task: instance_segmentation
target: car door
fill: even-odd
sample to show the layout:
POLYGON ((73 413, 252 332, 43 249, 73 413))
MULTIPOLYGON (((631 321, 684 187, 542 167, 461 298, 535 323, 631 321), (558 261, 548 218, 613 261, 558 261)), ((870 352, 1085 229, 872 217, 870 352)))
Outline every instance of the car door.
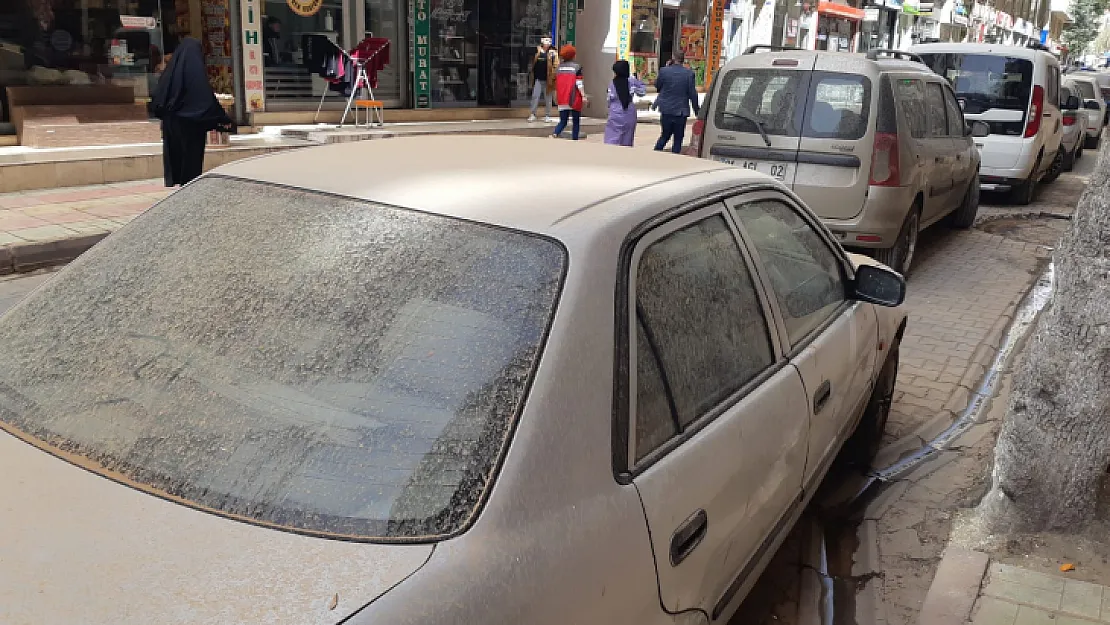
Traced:
POLYGON ((926 103, 929 133, 926 142, 929 146, 929 152, 925 165, 932 168, 928 177, 928 185, 924 205, 923 223, 931 223, 951 209, 952 205, 951 199, 953 186, 953 165, 955 161, 952 141, 949 133, 943 86, 937 81, 930 80, 926 84, 926 103))
POLYGON ((782 357, 768 307, 770 299, 753 274, 749 257, 739 244, 724 208, 719 202, 656 227, 637 242, 628 261, 627 322, 627 414, 623 431, 627 442, 626 473, 639 492, 650 531, 663 607, 672 612, 698 608, 715 617, 725 614, 738 595, 745 569, 758 553, 767 553, 771 537, 791 512, 800 509, 801 481, 806 460, 808 418, 801 377, 782 357))
POLYGON ((749 244, 761 275, 767 280, 767 288, 774 293, 773 302, 791 362, 801 374, 810 416, 808 458, 804 485, 815 487, 859 417, 870 394, 877 349, 876 315, 871 305, 848 300, 849 265, 842 252, 821 225, 813 221, 789 201, 775 194, 760 196, 749 195, 731 199, 728 204, 739 224, 743 239, 749 244))
POLYGON ((952 154, 954 158, 952 165, 952 175, 953 187, 950 199, 950 210, 954 210, 962 203, 973 177, 977 175, 978 169, 977 165, 978 157, 974 142, 967 130, 966 123, 954 94, 946 83, 941 85, 944 96, 952 154))

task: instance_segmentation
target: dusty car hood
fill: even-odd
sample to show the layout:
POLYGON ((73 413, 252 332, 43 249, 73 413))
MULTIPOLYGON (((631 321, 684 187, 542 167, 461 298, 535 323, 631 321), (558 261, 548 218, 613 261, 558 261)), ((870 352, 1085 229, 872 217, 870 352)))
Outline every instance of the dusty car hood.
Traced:
POLYGON ((331 625, 350 615, 423 566, 433 549, 428 545, 374 545, 307 537, 230 520, 172 503, 93 474, 50 455, 0 431, 0 622, 5 625, 260 624, 331 625))

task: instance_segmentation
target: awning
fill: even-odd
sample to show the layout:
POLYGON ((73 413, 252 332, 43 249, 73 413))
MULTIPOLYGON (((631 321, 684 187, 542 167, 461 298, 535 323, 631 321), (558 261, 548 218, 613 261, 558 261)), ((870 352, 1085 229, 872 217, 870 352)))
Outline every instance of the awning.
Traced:
POLYGON ((865 16, 865 11, 854 7, 829 1, 820 1, 817 10, 818 14, 832 16, 857 21, 862 21, 865 16))

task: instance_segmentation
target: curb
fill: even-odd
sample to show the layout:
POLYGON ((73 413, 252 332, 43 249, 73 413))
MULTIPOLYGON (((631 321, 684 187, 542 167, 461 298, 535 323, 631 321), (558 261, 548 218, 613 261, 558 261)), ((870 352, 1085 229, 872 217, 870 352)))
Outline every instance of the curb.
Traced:
POLYGON ((100 233, 50 241, 26 243, 0 247, 0 275, 29 272, 41 268, 66 263, 72 261, 106 237, 109 233, 100 233))
POLYGON ((986 574, 990 559, 986 553, 959 548, 948 547, 945 551, 916 621, 918 625, 964 625, 971 617, 973 608, 980 593, 982 582, 986 574))

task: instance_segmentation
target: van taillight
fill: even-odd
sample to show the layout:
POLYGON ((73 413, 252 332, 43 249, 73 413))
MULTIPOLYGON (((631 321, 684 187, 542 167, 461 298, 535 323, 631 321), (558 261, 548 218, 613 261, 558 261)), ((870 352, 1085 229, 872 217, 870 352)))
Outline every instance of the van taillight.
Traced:
POLYGON ((1065 113, 1062 118, 1062 122, 1064 126, 1071 126, 1076 123, 1077 119, 1074 113, 1065 113))
POLYGON ((690 146, 692 151, 695 156, 700 156, 705 124, 704 120, 699 118, 694 122, 692 130, 692 136, 690 146))
POLYGON ((875 186, 900 186, 900 175, 898 134, 894 133, 876 133, 874 141, 869 184, 875 186))
POLYGON ((1024 138, 1030 138, 1035 136, 1039 131, 1043 111, 1044 95, 1044 89, 1040 86, 1034 86, 1032 97, 1029 109, 1024 138))

